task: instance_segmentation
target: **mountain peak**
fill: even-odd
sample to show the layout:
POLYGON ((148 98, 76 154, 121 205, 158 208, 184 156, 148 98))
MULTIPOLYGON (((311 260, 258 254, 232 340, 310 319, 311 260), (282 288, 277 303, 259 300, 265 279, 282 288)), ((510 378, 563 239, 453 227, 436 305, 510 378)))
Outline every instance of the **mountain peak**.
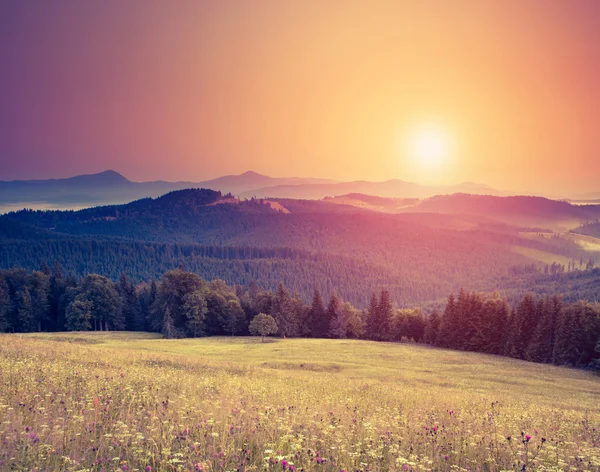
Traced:
POLYGON ((264 175, 256 172, 254 171, 249 170, 239 175, 239 177, 254 178, 265 178, 268 177, 264 175))
POLYGON ((115 184, 126 183, 131 182, 125 177, 116 171, 112 170, 107 170, 102 172, 94 174, 86 174, 73 177, 67 180, 82 182, 91 182, 105 184, 115 184))

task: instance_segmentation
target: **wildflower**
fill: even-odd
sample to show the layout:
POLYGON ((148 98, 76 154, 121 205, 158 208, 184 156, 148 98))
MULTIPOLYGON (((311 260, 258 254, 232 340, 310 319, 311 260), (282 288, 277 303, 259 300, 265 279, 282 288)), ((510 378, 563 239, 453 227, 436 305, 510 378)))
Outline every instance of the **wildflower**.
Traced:
POLYGON ((525 437, 525 441, 528 442, 531 440, 532 436, 530 435, 526 435, 525 437))
POLYGON ((145 468, 145 472, 150 472, 152 471, 152 467, 150 466, 146 466, 145 468))
POLYGON ((450 459, 449 458, 449 455, 445 455, 444 458, 446 460, 450 459))
POLYGON ((289 469, 288 468, 288 464, 287 460, 283 459, 281 462, 282 468, 285 470, 289 469))

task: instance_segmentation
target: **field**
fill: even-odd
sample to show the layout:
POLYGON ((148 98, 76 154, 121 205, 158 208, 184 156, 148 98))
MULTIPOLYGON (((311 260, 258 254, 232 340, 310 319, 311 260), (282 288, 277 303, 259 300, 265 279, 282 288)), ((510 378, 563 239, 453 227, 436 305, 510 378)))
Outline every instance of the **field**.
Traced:
POLYGON ((472 353, 463 353, 406 344, 375 343, 366 341, 290 339, 262 343, 257 338, 216 338, 168 340, 146 333, 63 333, 27 335, 0 335, 0 470, 77 471, 199 471, 302 470, 306 471, 467 470, 600 470, 600 378, 592 373, 472 353))

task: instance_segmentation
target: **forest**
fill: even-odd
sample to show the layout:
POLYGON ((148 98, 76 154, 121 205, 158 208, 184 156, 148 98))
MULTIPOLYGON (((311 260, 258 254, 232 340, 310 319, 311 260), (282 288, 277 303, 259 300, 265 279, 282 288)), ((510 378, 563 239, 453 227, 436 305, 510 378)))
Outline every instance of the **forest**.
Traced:
POLYGON ((559 295, 539 297, 527 292, 511 304, 496 293, 488 294, 460 290, 458 294, 451 294, 442 306, 427 313, 419 308, 399 308, 387 289, 371 293, 368 308, 361 310, 335 294, 325 299, 316 288, 309 304, 280 283, 276 290, 261 289, 255 282, 232 286, 218 279, 208 282, 195 273, 180 269, 167 271, 158 281, 135 285, 123 273, 116 283, 101 275, 91 274, 81 278, 66 275, 57 263, 51 268, 44 264, 37 272, 18 269, 0 271, 0 331, 13 332, 119 330, 160 332, 167 338, 249 335, 252 322, 259 316, 273 318, 272 334, 282 337, 347 338, 379 341, 424 343, 440 347, 500 355, 537 362, 596 369, 600 368, 600 305, 583 301, 565 302, 559 295))
POLYGON ((485 292, 497 290, 510 297, 530 289, 540 294, 555 293, 544 290, 564 273, 585 273, 584 279, 574 278, 567 296, 595 301, 599 295, 590 283, 598 277, 590 275, 595 263, 585 251, 568 239, 522 238, 520 229, 479 217, 436 214, 383 214, 325 202, 292 200, 279 201, 290 213, 274 210, 267 202, 259 200, 239 201, 211 190, 194 189, 173 192, 156 199, 147 198, 124 205, 115 205, 75 211, 19 211, 0 216, 0 268, 38 269, 42 261, 57 261, 67 275, 81 278, 91 273, 101 274, 115 281, 124 273, 133 284, 148 283, 170 270, 182 266, 208 280, 221 279, 228 283, 246 285, 254 280, 260 288, 274 290, 282 283, 306 302, 310 300, 316 287, 326 299, 336 294, 360 309, 368 307, 370 293, 384 287, 401 308, 440 300, 463 287, 485 292), (549 258, 558 257, 571 262, 541 264, 525 255, 529 250, 549 258))

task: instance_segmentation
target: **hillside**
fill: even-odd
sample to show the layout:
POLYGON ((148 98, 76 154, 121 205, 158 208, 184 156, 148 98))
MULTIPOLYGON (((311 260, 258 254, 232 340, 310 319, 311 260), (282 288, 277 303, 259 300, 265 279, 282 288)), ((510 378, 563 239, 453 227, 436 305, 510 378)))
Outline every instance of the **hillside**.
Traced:
POLYGON ((434 470, 458 469, 486 463, 492 470, 521 470, 526 462, 528 470, 597 470, 600 460, 597 437, 592 430, 600 420, 600 379, 591 373, 484 355, 403 344, 345 340, 287 339, 262 343, 256 338, 212 338, 168 341, 147 333, 98 333, 62 333, 24 336, 0 335, 0 367, 4 380, 0 385, 0 433, 5 439, 0 452, 0 465, 9 461, 16 470, 79 470, 118 465, 121 470, 165 471, 164 464, 186 470, 235 470, 241 464, 250 471, 269 463, 272 470, 338 471, 343 470, 421 470, 416 466, 424 464, 434 470), (64 422, 65 411, 79 412, 64 422), (51 448, 58 454, 44 453, 51 448))
POLYGON ((255 279, 264 288, 275 288, 280 281, 309 300, 315 287, 328 296, 334 291, 361 308, 367 305, 370 292, 386 286, 400 305, 442 298, 461 287, 489 291, 501 288, 498 280, 518 267, 531 267, 537 260, 517 248, 526 248, 545 254, 544 263, 588 257, 576 243, 566 240, 557 245, 550 241, 520 237, 518 229, 483 217, 425 213, 386 214, 323 201, 276 200, 277 204, 260 201, 242 201, 223 197, 219 191, 189 189, 170 193, 155 199, 143 199, 127 204, 92 208, 78 211, 23 211, 0 216, 0 268, 21 267, 36 270, 44 260, 51 265, 57 260, 70 274, 79 275, 95 272, 117 279, 122 271, 134 280, 149 280, 181 264, 208 279, 221 278, 228 282, 245 284, 255 279))
POLYGON ((467 183, 451 186, 427 186, 395 179, 381 182, 358 181, 329 183, 313 183, 276 185, 255 189, 241 194, 242 197, 271 198, 316 199, 351 194, 364 194, 387 198, 424 198, 442 194, 452 194, 460 192, 490 195, 503 195, 507 193, 482 185, 467 183))
POLYGON ((600 239, 600 222, 596 221, 594 222, 585 224, 572 230, 572 232, 589 236, 600 239))
POLYGON ((440 195, 424 200, 412 210, 420 212, 428 212, 477 215, 490 218, 510 224, 525 227, 549 228, 555 230, 566 231, 586 222, 597 219, 600 215, 600 206, 587 205, 581 206, 573 205, 563 201, 552 200, 541 197, 520 196, 498 197, 482 195, 456 194, 452 195, 440 195))

